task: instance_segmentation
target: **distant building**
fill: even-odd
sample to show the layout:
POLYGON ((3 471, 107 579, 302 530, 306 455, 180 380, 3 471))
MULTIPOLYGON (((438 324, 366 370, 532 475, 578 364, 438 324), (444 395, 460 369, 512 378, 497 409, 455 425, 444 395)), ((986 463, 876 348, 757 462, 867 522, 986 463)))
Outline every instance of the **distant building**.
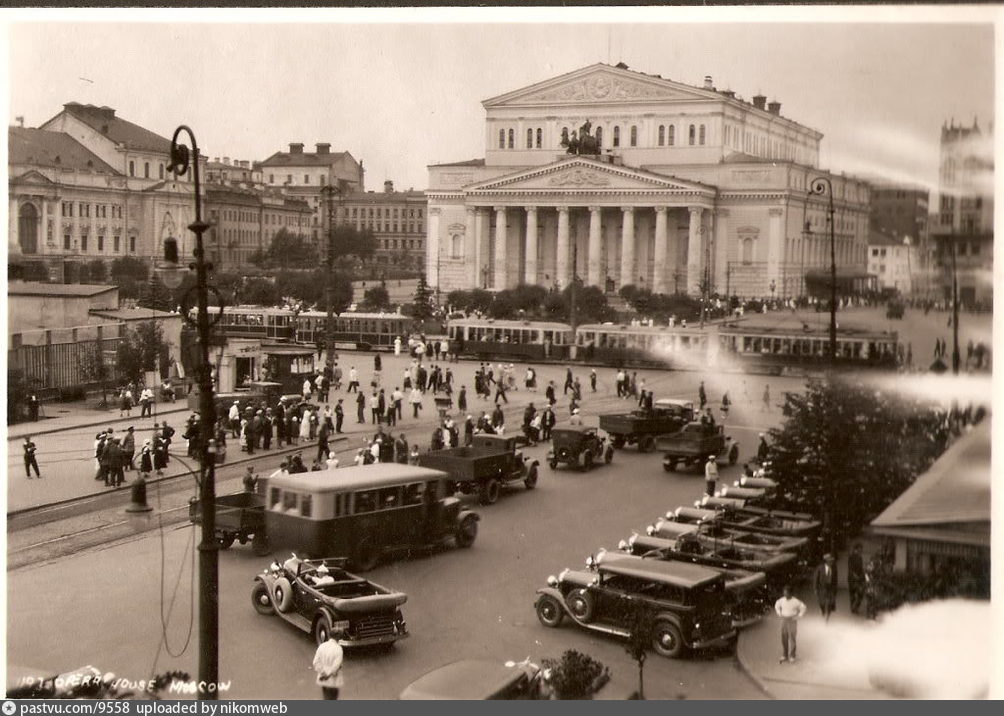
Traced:
MULTIPOLYGON (((920 186, 879 181, 872 181, 871 202, 871 228, 893 238, 909 241, 913 253, 910 268, 912 275, 912 293, 914 297, 941 298, 937 285, 940 281, 936 264, 935 244, 930 236, 929 223, 930 208, 929 203, 930 193, 928 189, 920 186)), ((871 250, 869 250, 869 273, 874 273, 871 268, 871 250)))
POLYGON ((255 251, 268 249, 274 235, 284 229, 293 235, 310 236, 312 211, 309 205, 301 199, 284 196, 277 190, 246 188, 234 185, 211 184, 206 188, 207 216, 212 228, 206 233, 207 249, 217 270, 233 270, 250 265, 250 260, 255 251))
POLYGON ((913 295, 920 261, 920 251, 913 244, 909 236, 897 237, 873 228, 870 234, 868 248, 868 273, 877 277, 877 286, 879 290, 886 289, 908 297, 913 295))
POLYGON ((364 190, 364 173, 362 162, 356 161, 349 152, 332 152, 330 143, 317 143, 315 152, 305 152, 303 143, 290 143, 288 152, 277 152, 253 166, 262 172, 264 186, 280 188, 288 196, 306 201, 312 210, 310 236, 315 242, 321 239, 328 224, 329 197, 333 201, 337 191, 351 192, 364 190))
POLYGON ((119 290, 116 285, 54 284, 24 281, 10 281, 8 285, 8 333, 16 333, 28 330, 40 330, 85 325, 89 323, 91 310, 110 310, 119 308, 119 290))
POLYGON ((251 161, 234 159, 231 164, 230 157, 223 157, 222 160, 215 158, 205 164, 205 179, 207 183, 218 184, 253 189, 260 189, 263 185, 263 175, 260 167, 253 165, 251 161))
POLYGON ((994 166, 993 161, 993 124, 985 133, 974 119, 973 127, 946 125, 942 126, 937 223, 931 230, 937 245, 937 258, 943 296, 947 301, 952 298, 954 252, 960 304, 969 307, 983 306, 988 309, 992 303, 994 166))
POLYGON ((425 253, 426 196, 424 192, 410 189, 406 191, 395 191, 392 181, 385 181, 383 192, 352 192, 337 200, 336 214, 340 223, 349 224, 361 230, 368 229, 374 233, 376 245, 373 261, 380 266, 419 270, 423 268, 425 253))

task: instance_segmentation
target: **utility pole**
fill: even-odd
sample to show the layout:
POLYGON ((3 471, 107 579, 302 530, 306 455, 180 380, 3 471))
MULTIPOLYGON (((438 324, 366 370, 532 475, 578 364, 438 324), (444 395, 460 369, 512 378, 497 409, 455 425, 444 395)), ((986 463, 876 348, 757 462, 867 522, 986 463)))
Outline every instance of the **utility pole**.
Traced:
POLYGON ((952 269, 953 277, 953 316, 952 320, 953 332, 953 352, 952 356, 953 374, 958 375, 960 367, 959 328, 959 305, 956 254, 956 238, 954 232, 951 236, 952 269))
POLYGON ((572 254, 572 279, 570 291, 570 316, 569 320, 571 328, 571 339, 573 346, 575 344, 577 325, 577 288, 578 284, 577 267, 577 243, 573 241, 572 254))
MULTIPOLYGON (((328 225, 327 230, 326 253, 325 299, 326 305, 326 353, 325 370, 328 375, 333 374, 335 358, 334 343, 335 328, 332 279, 334 272, 335 215, 334 214, 333 195, 336 190, 335 185, 328 183, 323 189, 327 199, 328 225)), ((337 189, 341 195, 340 187, 337 189)))

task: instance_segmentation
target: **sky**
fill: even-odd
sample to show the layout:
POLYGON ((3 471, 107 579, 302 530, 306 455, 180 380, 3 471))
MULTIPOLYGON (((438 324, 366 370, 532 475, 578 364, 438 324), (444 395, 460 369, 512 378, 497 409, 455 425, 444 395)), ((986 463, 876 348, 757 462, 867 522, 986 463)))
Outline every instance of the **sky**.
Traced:
POLYGON ((993 8, 935 14, 903 9, 824 11, 752 8, 701 12, 634 8, 520 11, 518 24, 506 24, 513 12, 495 8, 446 16, 408 8, 354 13, 304 11, 204 13, 185 11, 36 12, 0 16, 8 25, 8 123, 23 115, 25 126, 39 126, 71 101, 114 107, 118 115, 169 138, 178 123, 192 126, 205 156, 260 160, 295 143, 331 142, 333 151, 349 150, 366 167, 366 188, 379 190, 388 178, 400 189, 425 189, 428 164, 484 157, 484 100, 598 62, 625 62, 630 68, 698 86, 708 74, 719 89, 731 89, 748 99, 759 92, 782 103, 781 114, 822 132, 821 168, 936 187, 940 128, 948 120, 988 127, 995 105, 993 24, 960 20, 994 20, 999 12, 993 8))

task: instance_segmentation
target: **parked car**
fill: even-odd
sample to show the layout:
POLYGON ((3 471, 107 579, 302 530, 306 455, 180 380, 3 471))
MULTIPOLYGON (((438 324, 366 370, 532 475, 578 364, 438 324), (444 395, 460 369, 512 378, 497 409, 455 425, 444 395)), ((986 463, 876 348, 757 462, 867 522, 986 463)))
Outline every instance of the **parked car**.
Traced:
POLYGON ((552 429, 552 448, 548 451, 547 460, 551 470, 557 469, 558 464, 567 464, 576 466, 583 470, 588 471, 601 459, 608 465, 612 460, 614 449, 612 444, 593 427, 571 425, 552 429))
POLYGON ((615 448, 620 449, 626 445, 637 444, 641 452, 650 452, 656 448, 656 436, 676 432, 689 422, 694 420, 694 405, 692 401, 672 399, 660 399, 654 402, 652 410, 637 410, 627 413, 604 414, 599 416, 599 426, 610 435, 611 442, 615 448))
POLYGON ((773 579, 775 586, 781 586, 793 569, 797 566, 796 555, 786 552, 769 552, 725 543, 718 545, 710 544, 692 535, 684 535, 677 538, 663 536, 661 532, 651 526, 647 529, 648 535, 634 535, 625 543, 624 550, 636 555, 647 555, 653 552, 663 552, 667 555, 679 556, 681 560, 708 567, 723 568, 738 568, 763 572, 773 579))
POLYGON ((406 594, 383 587, 344 570, 345 559, 302 560, 294 554, 281 565, 276 561, 255 578, 251 601, 258 614, 277 615, 305 632, 311 633, 318 644, 327 640, 332 632, 339 633, 338 642, 344 647, 381 645, 390 646, 409 635, 400 608, 407 600, 406 594))
POLYGON ((726 643, 736 635, 726 601, 725 580, 720 572, 693 564, 611 557, 596 565, 594 571, 574 571, 567 568, 557 576, 548 576, 548 586, 538 590, 536 613, 543 626, 558 628, 566 616, 581 627, 625 638, 629 636, 632 624, 642 609, 652 622, 651 644, 655 652, 665 657, 678 658, 688 649, 698 650, 726 643))
POLYGON ((529 459, 517 447, 518 438, 514 436, 476 435, 471 446, 435 450, 419 455, 418 465, 447 472, 453 478, 455 489, 465 494, 477 493, 482 504, 493 504, 498 500, 503 484, 520 481, 529 490, 535 489, 538 478, 538 461, 529 459))
POLYGON ((484 659, 465 659, 447 664, 424 675, 405 688, 399 696, 400 700, 531 700, 546 698, 546 692, 542 687, 542 671, 539 665, 532 663, 529 659, 519 662, 500 662, 484 659))
MULTIPOLYGON (((241 492, 233 494, 218 496, 215 500, 215 533, 216 541, 222 549, 227 549, 236 541, 243 545, 250 541, 255 555, 262 556, 269 554, 270 547, 265 525, 265 498, 253 493, 241 492)), ((189 502, 189 519, 193 524, 202 525, 202 507, 199 499, 191 498, 189 502)))
POLYGON ((699 422, 690 422, 676 433, 660 436, 657 440, 657 448, 664 452, 663 469, 669 472, 675 471, 681 462, 686 469, 703 463, 713 454, 720 464, 726 461, 731 466, 738 460, 739 449, 738 444, 724 432, 724 426, 718 425, 708 427, 699 422))

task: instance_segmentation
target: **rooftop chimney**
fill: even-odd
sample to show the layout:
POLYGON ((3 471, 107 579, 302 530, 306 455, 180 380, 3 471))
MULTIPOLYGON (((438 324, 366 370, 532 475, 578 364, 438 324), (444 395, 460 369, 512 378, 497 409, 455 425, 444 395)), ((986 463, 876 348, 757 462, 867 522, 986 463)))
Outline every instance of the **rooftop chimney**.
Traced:
POLYGON ((289 154, 303 154, 304 145, 303 143, 289 143, 289 154))
POLYGON ((316 153, 320 155, 325 155, 330 154, 331 143, 316 143, 316 153))
POLYGON ((389 180, 384 182, 384 192, 389 194, 394 192, 394 188, 393 181, 389 180))
POLYGON ((225 156, 224 155, 222 162, 223 164, 228 165, 230 164, 230 158, 225 156))
POLYGON ((767 106, 769 112, 776 115, 780 114, 781 103, 777 101, 771 101, 767 106))
POLYGON ((735 98, 735 92, 731 90, 726 90, 721 92, 721 94, 728 98, 732 99, 735 98))
POLYGON ((762 110, 764 110, 767 98, 766 96, 758 94, 752 98, 752 102, 755 108, 762 110))
POLYGON ((714 88, 712 78, 709 74, 704 77, 704 89, 713 90, 714 88))
POLYGON ((217 158, 213 158, 212 162, 215 163, 219 163, 220 161, 219 157, 215 157, 217 158))

